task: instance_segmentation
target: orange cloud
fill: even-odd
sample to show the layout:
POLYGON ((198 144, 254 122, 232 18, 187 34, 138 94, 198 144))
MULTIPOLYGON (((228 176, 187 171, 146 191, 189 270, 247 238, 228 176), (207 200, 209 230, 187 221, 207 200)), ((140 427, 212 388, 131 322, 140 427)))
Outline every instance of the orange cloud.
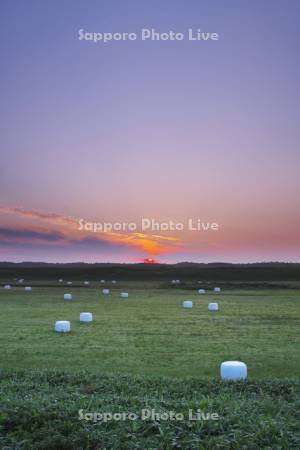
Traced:
MULTIPOLYGON (((160 255, 177 251, 180 246, 179 238, 155 235, 148 235, 141 233, 133 232, 129 234, 127 233, 105 232, 92 233, 94 238, 92 239, 110 242, 110 243, 134 247, 150 255, 160 255)), ((79 219, 72 217, 50 212, 43 212, 36 210, 25 210, 24 208, 16 207, 8 207, 0 206, 0 213, 5 214, 11 214, 35 220, 40 220, 59 227, 64 236, 65 240, 81 241, 81 240, 91 236, 91 231, 79 231, 78 229, 79 219)), ((37 230, 37 227, 29 227, 32 231, 37 230)))

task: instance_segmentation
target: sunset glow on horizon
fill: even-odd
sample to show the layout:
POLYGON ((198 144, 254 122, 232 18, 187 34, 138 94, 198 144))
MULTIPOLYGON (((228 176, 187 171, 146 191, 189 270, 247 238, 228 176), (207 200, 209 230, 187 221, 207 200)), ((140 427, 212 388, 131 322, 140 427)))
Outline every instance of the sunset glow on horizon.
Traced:
POLYGON ((1 261, 98 262, 212 262, 300 261, 300 213, 298 195, 300 190, 299 113, 298 108, 299 86, 298 35, 299 5, 293 0, 285 5, 281 2, 246 3, 230 0, 225 12, 222 3, 196 2, 142 3, 134 0, 130 5, 92 2, 87 9, 84 0, 73 3, 69 0, 61 4, 33 2, 34 7, 6 2, 2 7, 0 47, 5 63, 0 75, 3 92, 1 108, 0 257, 1 261), (150 26, 160 30, 204 29, 218 32, 220 40, 208 42, 171 41, 147 42, 135 41, 91 43, 78 40, 78 29, 131 32, 150 26), (122 224, 109 231, 80 229, 80 221, 93 224, 122 224), (143 220, 153 224, 143 229, 143 220))

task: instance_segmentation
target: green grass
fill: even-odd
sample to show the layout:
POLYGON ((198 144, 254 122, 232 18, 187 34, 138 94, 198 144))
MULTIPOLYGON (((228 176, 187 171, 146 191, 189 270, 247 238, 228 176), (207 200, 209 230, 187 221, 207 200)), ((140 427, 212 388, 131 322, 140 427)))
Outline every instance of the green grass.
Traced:
POLYGON ((154 449, 223 450, 291 450, 300 448, 299 423, 299 381, 251 381, 232 383, 210 380, 202 381, 197 378, 180 379, 169 379, 162 377, 140 377, 116 375, 111 376, 84 372, 71 374, 54 371, 0 372, 1 411, 0 416, 0 449, 42 450, 119 449, 123 450, 132 449, 149 450, 154 449), (81 414, 92 413, 133 413, 139 416, 137 420, 112 420, 105 423, 79 420, 79 410, 83 410, 81 414), (172 411, 183 414, 183 420, 173 420, 140 419, 142 409, 154 409, 156 413, 172 411), (188 421, 188 409, 195 411, 199 408, 202 412, 218 414, 219 420, 195 421, 188 421))
POLYGON ((24 292, 24 286, 6 290, 0 288, 1 315, 0 320, 0 448, 8 450, 70 450, 91 449, 150 450, 154 449, 213 450, 287 450, 300 448, 299 423, 299 316, 300 309, 299 292, 295 289, 225 290, 220 294, 199 295, 190 285, 185 289, 158 289, 158 284, 147 282, 127 282, 116 286, 108 298, 102 295, 99 286, 84 287, 78 282, 72 286, 62 287, 53 282, 26 282, 33 287, 33 292, 24 292), (94 423, 86 420, 79 420, 79 409, 86 413, 134 413, 140 416, 141 409, 154 409, 157 413, 169 411, 183 414, 183 420, 131 420, 94 423), (233 383, 221 382, 219 378, 219 365, 223 360, 239 359, 247 363, 249 374, 247 381, 233 383), (195 411, 199 408, 204 413, 217 413, 220 420, 188 421, 188 409, 195 411), (73 330, 66 335, 53 332, 54 322, 60 319, 71 320, 73 330), (79 323, 79 312, 90 311, 94 316, 94 322, 88 325, 79 323), (216 313, 207 312, 207 303, 214 300, 219 301, 220 311, 216 313), (183 309, 180 304, 186 299, 193 299, 194 309, 183 309), (122 289, 129 292, 129 300, 121 300, 118 295, 122 289), (74 300, 63 301, 63 292, 72 292, 74 300))
POLYGON ((8 291, 0 289, 1 314, 0 319, 0 368, 54 368, 74 371, 84 369, 99 372, 182 377, 193 376, 204 378, 218 377, 220 363, 225 360, 238 359, 247 363, 251 379, 297 377, 300 371, 299 348, 300 303, 298 290, 233 290, 218 294, 197 295, 196 290, 164 289, 155 289, 155 285, 141 288, 139 284, 127 283, 126 288, 130 296, 128 300, 119 299, 120 287, 113 288, 110 296, 105 298, 98 287, 35 287, 32 292, 24 292, 24 287, 16 287, 8 291), (53 332, 54 320, 71 320, 72 332, 64 335, 53 332), (94 323, 87 325, 79 324, 79 312, 90 311, 94 316, 94 323), (216 313, 208 312, 206 303, 217 299, 221 310, 216 313), (195 302, 192 310, 182 309, 181 304, 184 299, 191 299, 195 302), (63 292, 73 292, 73 301, 63 301, 63 292))

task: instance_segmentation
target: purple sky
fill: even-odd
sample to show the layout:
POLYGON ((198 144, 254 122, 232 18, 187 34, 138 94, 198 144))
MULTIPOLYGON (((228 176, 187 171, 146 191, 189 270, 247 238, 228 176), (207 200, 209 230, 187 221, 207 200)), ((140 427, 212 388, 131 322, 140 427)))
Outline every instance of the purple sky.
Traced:
POLYGON ((255 0, 244 2, 236 0, 218 1, 93 1, 75 0, 29 1, 3 0, 0 7, 1 94, 0 260, 89 261, 136 261, 151 255, 162 261, 259 261, 270 260, 299 261, 300 241, 299 112, 300 74, 298 29, 300 16, 300 1, 255 0), (185 222, 190 218, 199 218, 205 222, 218 222, 219 232, 183 232, 99 234, 78 231, 77 221, 81 218, 88 222, 139 222, 141 217, 185 222), (141 41, 94 43, 77 40, 79 28, 96 32, 139 32, 141 28, 185 32, 190 28, 219 33, 219 40, 210 42, 170 41, 162 42, 141 41))

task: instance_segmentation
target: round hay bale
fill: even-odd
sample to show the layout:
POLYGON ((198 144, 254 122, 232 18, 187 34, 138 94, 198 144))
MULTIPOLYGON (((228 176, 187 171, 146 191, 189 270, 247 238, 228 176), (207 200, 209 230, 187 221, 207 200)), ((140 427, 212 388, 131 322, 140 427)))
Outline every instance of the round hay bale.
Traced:
POLYGON ((130 295, 126 292, 121 292, 120 297, 123 298, 128 298, 129 296, 130 295))
POLYGON ((84 281, 84 285, 89 285, 91 283, 88 281, 84 281))
POLYGON ((193 306, 193 301, 189 300, 187 300, 182 303, 183 308, 192 308, 193 306))
POLYGON ((72 300, 72 294, 70 293, 65 293, 64 296, 64 300, 72 300))
POLYGON ((112 280, 111 282, 112 284, 116 284, 116 280, 112 280))
POLYGON ((247 378, 247 366, 245 363, 238 361, 226 361, 221 364, 220 369, 220 374, 222 379, 225 380, 231 380, 233 381, 245 379, 247 378))
POLYGON ((7 284, 5 286, 4 284, 4 289, 11 289, 11 285, 7 284))
POLYGON ((80 313, 80 322, 82 322, 87 323, 92 322, 93 318, 93 317, 92 313, 88 312, 84 312, 80 313))
POLYGON ((21 284, 24 282, 24 279, 22 278, 17 281, 21 284))
POLYGON ((55 324, 55 331, 58 332, 63 332, 65 333, 70 331, 71 330, 71 326, 69 321, 56 321, 55 324))
POLYGON ((68 281, 67 284, 68 285, 72 285, 72 281, 68 281))
POLYGON ((32 289, 30 286, 26 286, 24 290, 28 292, 33 290, 32 289))
POLYGON ((198 294, 205 294, 206 293, 205 289, 199 289, 198 292, 198 294))
POLYGON ((58 282, 61 283, 63 282, 63 279, 59 279, 58 282))
POLYGON ((219 308, 218 303, 209 303, 208 306, 208 310, 211 311, 218 311, 219 308))
POLYGON ((101 279, 103 280, 100 280, 100 283, 103 283, 101 284, 105 283, 105 280, 101 279))
POLYGON ((110 290, 108 289, 103 289, 102 292, 105 296, 106 295, 110 294, 110 290))
POLYGON ((214 290, 214 292, 218 292, 217 293, 221 292, 221 288, 219 287, 215 287, 214 290))

